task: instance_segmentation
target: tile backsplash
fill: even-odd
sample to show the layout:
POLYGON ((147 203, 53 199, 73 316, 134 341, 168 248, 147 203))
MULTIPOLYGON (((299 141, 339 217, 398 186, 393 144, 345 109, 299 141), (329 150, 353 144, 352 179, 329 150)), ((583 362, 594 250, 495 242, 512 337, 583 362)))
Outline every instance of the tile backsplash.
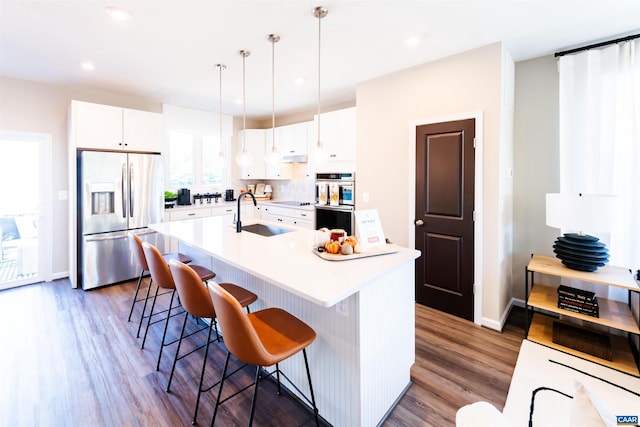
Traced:
POLYGON ((315 181, 306 177, 306 164, 294 164, 294 179, 286 180, 246 180, 234 179, 232 183, 232 187, 237 193, 241 189, 247 189, 247 185, 260 183, 271 184, 273 191, 272 198, 278 200, 288 200, 304 202, 313 202, 315 199, 315 181))

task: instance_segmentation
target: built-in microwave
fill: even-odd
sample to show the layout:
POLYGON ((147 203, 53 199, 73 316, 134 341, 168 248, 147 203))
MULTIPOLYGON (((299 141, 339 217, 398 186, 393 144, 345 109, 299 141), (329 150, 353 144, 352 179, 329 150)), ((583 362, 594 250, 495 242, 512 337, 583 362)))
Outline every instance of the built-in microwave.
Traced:
POLYGON ((337 206, 355 206, 355 173, 318 173, 316 176, 316 204, 322 206, 322 205, 337 206))
POLYGON ((324 227, 331 229, 336 228, 343 229, 351 236, 354 232, 354 221, 353 214, 355 207, 355 173, 318 173, 316 176, 316 229, 324 227))

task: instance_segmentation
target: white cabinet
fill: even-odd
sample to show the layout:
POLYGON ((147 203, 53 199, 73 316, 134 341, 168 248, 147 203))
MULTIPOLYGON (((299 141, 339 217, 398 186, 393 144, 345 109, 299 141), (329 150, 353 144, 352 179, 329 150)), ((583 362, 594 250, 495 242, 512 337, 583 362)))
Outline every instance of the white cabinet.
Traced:
POLYGON ((239 132, 239 140, 238 149, 240 154, 245 144, 248 154, 247 159, 248 163, 240 165, 240 179, 290 179, 292 176, 292 170, 291 165, 282 163, 278 160, 272 163, 266 161, 266 154, 271 151, 272 143, 272 129, 249 129, 239 132))
POLYGON ((72 114, 71 131, 74 138, 76 148, 152 152, 162 152, 162 114, 78 101, 72 101, 71 110, 72 114))
MULTIPOLYGON (((278 158, 272 161, 268 161, 266 157, 263 159, 265 167, 265 174, 263 178, 268 179, 291 179, 293 176, 293 172, 292 165, 288 163, 283 163, 279 160, 283 154, 281 146, 275 144, 278 151, 278 158)), ((265 157, 272 149, 273 131, 270 129, 266 131, 265 145, 265 157)))
POLYGON ((299 123, 281 126, 276 128, 276 139, 279 152, 282 156, 293 155, 303 155, 307 154, 308 134, 308 122, 299 123))
MULTIPOLYGON (((236 208, 232 204, 227 206, 220 206, 211 208, 212 216, 222 216, 224 219, 224 225, 231 225, 234 223, 235 217, 236 208)), ((242 212, 244 218, 244 211, 243 213, 242 212)))
POLYGON ((247 129, 239 132, 238 151, 239 156, 245 146, 247 150, 247 162, 240 165, 240 179, 264 179, 266 175, 266 171, 264 159, 265 153, 265 147, 266 135, 264 130, 256 129, 247 129))
POLYGON ((313 230, 315 229, 315 210, 308 210, 294 209, 295 213, 294 219, 297 226, 313 230))
POLYGON ((212 215, 211 208, 180 208, 169 212, 168 221, 175 221, 189 219, 208 217, 212 215))
MULTIPOLYGON (((324 113, 320 117, 321 132, 320 136, 326 156, 325 160, 318 159, 310 153, 311 161, 316 172, 353 172, 355 169, 356 147, 356 108, 352 107, 345 109, 324 113)), ((308 146, 310 150, 315 150, 315 146, 317 138, 317 132, 316 136, 308 146)), ((318 116, 314 118, 315 126, 317 126, 318 116)))
POLYGON ((263 204, 261 207, 261 219, 268 221, 285 225, 293 225, 304 228, 311 229, 315 229, 315 214, 314 210, 300 209, 263 204))

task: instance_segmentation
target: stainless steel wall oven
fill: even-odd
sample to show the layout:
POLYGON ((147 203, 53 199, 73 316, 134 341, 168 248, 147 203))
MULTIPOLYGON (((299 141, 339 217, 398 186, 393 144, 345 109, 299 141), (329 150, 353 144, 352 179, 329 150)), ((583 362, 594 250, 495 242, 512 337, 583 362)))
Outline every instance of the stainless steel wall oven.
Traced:
POLYGON ((354 231, 355 189, 355 173, 317 173, 316 178, 316 229, 324 227, 331 229, 337 228, 344 229, 349 235, 353 235, 354 231))

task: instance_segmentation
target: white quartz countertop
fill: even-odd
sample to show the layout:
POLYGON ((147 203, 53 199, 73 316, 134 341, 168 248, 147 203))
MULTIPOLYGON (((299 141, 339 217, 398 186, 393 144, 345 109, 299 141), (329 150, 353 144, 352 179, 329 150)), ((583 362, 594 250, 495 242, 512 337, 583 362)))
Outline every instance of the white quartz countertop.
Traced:
MULTIPOLYGON (((371 257, 341 261, 327 261, 312 253, 315 231, 277 224, 271 224, 280 228, 286 228, 294 230, 288 233, 267 237, 245 231, 236 234, 235 225, 225 224, 222 217, 203 218, 152 224, 151 228, 163 234, 177 239, 217 259, 249 273, 321 306, 330 307, 356 293, 374 279, 387 273, 403 263, 411 262, 420 255, 419 251, 413 249, 401 248, 395 253, 371 257)), ((266 224, 271 223, 264 221, 244 221, 243 226, 258 222, 266 224)))
MULTIPOLYGON (((217 202, 212 201, 211 203, 193 203, 189 205, 180 205, 176 204, 170 208, 165 208, 166 211, 191 210, 203 208, 230 207, 237 207, 237 200, 233 201, 226 201, 222 198, 217 202)), ((282 207, 286 208, 312 211, 315 209, 315 205, 287 205, 281 204, 279 200, 265 200, 261 201, 257 201, 257 205, 265 205, 282 207)), ((243 206, 248 203, 253 203, 250 197, 245 197, 240 201, 243 206)))

